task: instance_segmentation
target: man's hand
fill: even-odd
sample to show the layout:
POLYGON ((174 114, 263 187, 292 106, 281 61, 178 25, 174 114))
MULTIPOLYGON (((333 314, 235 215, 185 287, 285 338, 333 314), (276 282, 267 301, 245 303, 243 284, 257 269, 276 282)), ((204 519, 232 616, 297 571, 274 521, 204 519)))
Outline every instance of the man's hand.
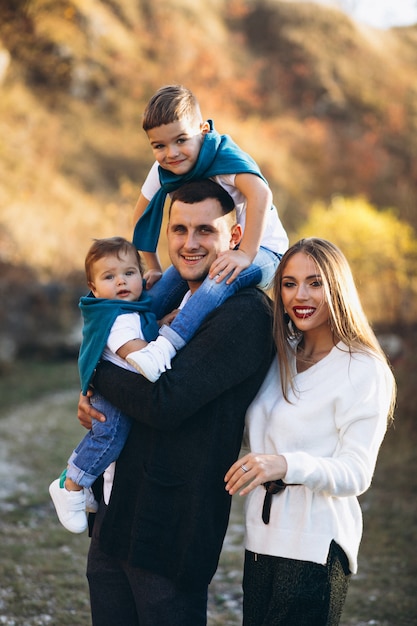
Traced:
POLYGON ((92 420, 93 418, 101 422, 106 421, 106 417, 92 406, 90 402, 90 397, 94 394, 90 389, 85 397, 81 392, 79 399, 77 416, 80 423, 84 428, 91 429, 92 425, 92 420))
POLYGON ((226 284, 231 284, 236 279, 240 272, 251 265, 251 260, 244 250, 240 249, 229 250, 220 254, 210 267, 209 277, 219 283, 227 276, 226 284), (229 276, 228 276, 231 272, 233 273, 229 276))
POLYGON ((169 326, 178 314, 180 310, 181 309, 174 309, 173 311, 166 315, 160 320, 158 320, 158 323, 160 327, 164 325, 168 325, 169 326))

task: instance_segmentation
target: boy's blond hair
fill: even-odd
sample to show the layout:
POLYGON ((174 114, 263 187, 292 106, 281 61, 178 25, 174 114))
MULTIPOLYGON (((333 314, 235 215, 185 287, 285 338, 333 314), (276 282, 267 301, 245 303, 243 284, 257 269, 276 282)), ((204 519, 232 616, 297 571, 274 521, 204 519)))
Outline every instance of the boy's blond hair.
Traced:
POLYGON ((202 123, 202 117, 199 104, 193 93, 188 89, 181 85, 167 85, 159 89, 150 99, 144 110, 142 127, 145 131, 181 120, 185 118, 198 123, 202 123))

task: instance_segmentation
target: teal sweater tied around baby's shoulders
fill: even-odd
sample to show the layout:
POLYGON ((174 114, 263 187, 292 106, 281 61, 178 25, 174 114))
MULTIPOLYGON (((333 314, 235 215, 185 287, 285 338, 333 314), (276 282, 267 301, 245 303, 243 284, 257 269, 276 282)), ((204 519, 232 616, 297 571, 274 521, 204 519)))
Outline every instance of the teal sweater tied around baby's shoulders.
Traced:
POLYGON ((91 292, 87 296, 81 297, 79 307, 83 316, 84 323, 83 330, 83 336, 79 354, 78 364, 82 393, 85 395, 97 364, 106 345, 109 334, 115 320, 120 315, 131 313, 138 313, 141 318, 141 325, 143 334, 146 341, 152 341, 157 337, 159 329, 155 315, 150 311, 151 297, 144 291, 138 300, 132 302, 116 299, 107 299, 95 298, 91 292))

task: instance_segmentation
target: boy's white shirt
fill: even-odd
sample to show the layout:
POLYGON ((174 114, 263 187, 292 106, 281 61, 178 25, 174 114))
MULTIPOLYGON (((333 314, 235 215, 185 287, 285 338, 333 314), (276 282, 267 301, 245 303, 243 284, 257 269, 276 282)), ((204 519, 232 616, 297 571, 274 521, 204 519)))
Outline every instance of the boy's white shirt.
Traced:
MULTIPOLYGON (((273 207, 268 212, 265 230, 260 245, 279 254, 283 254, 288 247, 288 236, 279 219, 277 209, 273 207)), ((246 200, 244 195, 239 191, 235 185, 235 178, 236 174, 214 176, 212 179, 216 182, 228 192, 235 202, 238 223, 245 229, 246 213, 246 200)), ((150 201, 161 186, 159 179, 158 168, 158 163, 155 162, 143 184, 141 191, 143 196, 150 201)))

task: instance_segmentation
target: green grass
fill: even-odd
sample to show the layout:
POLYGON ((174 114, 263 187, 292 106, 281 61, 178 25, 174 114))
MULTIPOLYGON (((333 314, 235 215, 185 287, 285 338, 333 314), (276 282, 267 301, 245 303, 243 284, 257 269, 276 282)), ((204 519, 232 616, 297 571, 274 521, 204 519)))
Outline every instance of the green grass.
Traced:
MULTIPOLYGON (((40 396, 40 387, 36 385, 36 398, 6 412, 3 406, 0 432, 3 464, 0 468, 2 490, 0 524, 2 540, 2 557, 0 561, 1 598, 0 607, 0 623, 12 626, 40 626, 52 624, 62 626, 86 626, 91 624, 85 575, 85 565, 88 542, 87 536, 68 533, 59 525, 49 497, 48 486, 64 465, 69 453, 82 434, 82 428, 77 424, 76 413, 78 389, 40 396)), ((40 383, 44 393, 53 391, 54 384, 68 373, 68 364, 48 366, 41 364, 37 373, 33 363, 33 367, 24 370, 31 375, 32 382, 40 383)), ((23 383, 25 399, 30 385, 23 383)), ((15 371, 21 373, 20 365, 15 371)))
POLYGON ((27 402, 31 402, 50 392, 68 389, 79 388, 79 380, 76 359, 55 363, 46 361, 28 360, 23 362, 18 361, 0 370, 0 418, 13 406, 27 402))
POLYGON ((415 583, 417 572, 417 564, 415 547, 417 540, 417 515, 416 510, 417 478, 416 474, 417 460, 416 445, 417 439, 413 430, 408 423, 401 424, 399 417, 397 427, 389 431, 381 450, 373 483, 369 491, 360 498, 364 516, 364 534, 359 556, 359 568, 358 575, 353 577, 344 614, 344 624, 351 626, 362 624, 377 624, 381 626, 408 626, 417 623, 417 598, 415 592, 415 583))

